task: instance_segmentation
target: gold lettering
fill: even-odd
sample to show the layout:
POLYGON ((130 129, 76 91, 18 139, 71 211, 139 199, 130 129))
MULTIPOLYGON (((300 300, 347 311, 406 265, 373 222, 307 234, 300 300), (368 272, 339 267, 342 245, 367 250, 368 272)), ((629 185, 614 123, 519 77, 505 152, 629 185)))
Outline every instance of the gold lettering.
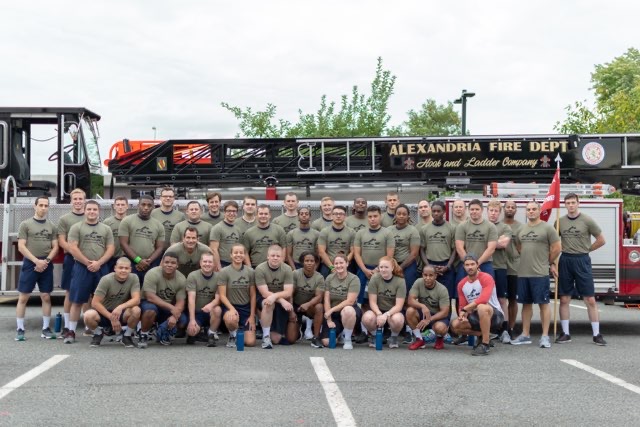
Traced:
POLYGON ((519 167, 517 168, 524 167, 535 168, 538 163, 538 159, 510 159, 509 157, 505 157, 502 162, 502 166, 507 167, 519 167))
POLYGON ((532 152, 536 152, 541 151, 541 143, 537 141, 530 141, 530 151, 532 152))
POLYGON ((389 156, 397 156, 398 154, 398 149, 397 144, 395 144, 391 145, 389 156))
POLYGON ((462 159, 460 159, 453 161, 454 160, 449 161, 445 161, 443 167, 446 168, 458 168, 460 167, 462 163, 462 159))
POLYGON ((407 154, 411 155, 415 154, 415 144, 408 144, 407 147, 407 154))
POLYGON ((442 162, 440 159, 436 160, 430 159, 426 159, 422 161, 421 161, 416 164, 416 168, 420 169, 429 168, 438 168, 441 166, 442 162))

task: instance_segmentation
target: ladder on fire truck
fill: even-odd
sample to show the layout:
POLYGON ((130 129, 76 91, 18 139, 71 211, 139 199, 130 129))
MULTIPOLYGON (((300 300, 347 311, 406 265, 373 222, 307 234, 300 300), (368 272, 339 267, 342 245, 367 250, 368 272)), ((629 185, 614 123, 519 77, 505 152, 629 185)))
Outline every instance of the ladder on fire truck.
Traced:
POLYGON ((2 224, 2 244, 0 274, 0 293, 7 291, 7 286, 9 279, 9 267, 22 266, 22 261, 15 261, 11 255, 14 251, 13 246, 14 239, 17 238, 17 233, 11 231, 11 225, 14 221, 15 205, 17 197, 17 186, 13 176, 9 175, 5 180, 4 185, 3 215, 2 224), (11 187, 13 190, 13 198, 9 197, 11 187))
MULTIPOLYGON (((499 183, 495 182, 484 186, 484 196, 499 197, 525 197, 544 198, 548 192, 550 184, 524 183, 499 183)), ((560 196, 561 198, 570 193, 574 193, 580 196, 602 197, 610 195, 617 190, 611 185, 600 183, 588 184, 574 183, 560 184, 560 196)))

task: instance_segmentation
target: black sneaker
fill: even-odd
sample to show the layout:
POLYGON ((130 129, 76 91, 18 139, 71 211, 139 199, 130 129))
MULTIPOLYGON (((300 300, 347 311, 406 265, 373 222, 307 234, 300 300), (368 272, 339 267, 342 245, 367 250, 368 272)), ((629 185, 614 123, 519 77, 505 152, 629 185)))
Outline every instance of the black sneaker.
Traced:
MULTIPOLYGON (((560 344, 569 343, 572 341, 570 335, 563 332, 555 341, 556 344, 560 344)), ((595 341, 595 336, 594 339, 595 341)))
POLYGON ((607 343, 604 339, 601 334, 599 334, 593 337, 593 343, 600 346, 606 346, 607 344, 607 343))
POLYGON ((368 335, 366 332, 362 332, 356 336, 355 341, 356 344, 362 344, 367 342, 368 340, 368 335))
POLYGON ((471 354, 474 356, 485 356, 489 354, 490 350, 490 349, 489 345, 483 343, 474 348, 474 349, 471 354))
POLYGON ((468 340, 468 336, 466 335, 460 335, 460 336, 453 340, 452 344, 457 346, 460 345, 466 344, 468 340))
POLYGON ((256 338, 257 340, 261 340, 263 337, 262 329, 257 327, 256 328, 256 333, 255 331, 256 338))
POLYGON ((69 330, 70 329, 66 328, 67 327, 63 328, 62 333, 58 335, 57 339, 64 339, 69 330))
POLYGON ((314 336, 311 341, 311 347, 316 348, 323 348, 323 345, 320 338, 314 336))
POLYGON ((215 335, 213 334, 209 334, 208 337, 207 347, 216 347, 217 343, 216 342, 215 335))
POLYGON ((134 343, 131 336, 128 336, 124 335, 121 340, 120 342, 127 348, 132 348, 134 347, 134 343))
POLYGON ((174 335, 175 338, 183 338, 187 336, 186 331, 186 329, 178 329, 174 335))
POLYGON ((149 338, 147 334, 140 334, 138 341, 138 345, 137 343, 138 348, 143 349, 147 348, 148 344, 148 338, 149 338))
POLYGON ((92 339, 90 345, 92 347, 96 347, 100 346, 102 340, 104 336, 103 332, 99 334, 96 334, 92 335, 92 339))
POLYGON ((409 345, 413 343, 414 334, 411 332, 406 331, 404 335, 403 344, 405 344, 409 345))
POLYGON ((71 344, 75 342, 76 334, 75 336, 75 331, 67 330, 67 332, 63 340, 64 344, 71 344))
POLYGON ((186 343, 186 344, 191 345, 195 345, 197 341, 197 336, 187 336, 186 343))

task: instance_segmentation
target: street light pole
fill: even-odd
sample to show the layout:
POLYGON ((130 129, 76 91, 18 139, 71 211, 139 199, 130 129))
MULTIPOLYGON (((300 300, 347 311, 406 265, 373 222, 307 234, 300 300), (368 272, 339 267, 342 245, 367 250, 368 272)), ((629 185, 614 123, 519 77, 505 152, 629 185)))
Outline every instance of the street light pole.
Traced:
POLYGON ((475 92, 468 92, 465 88, 462 91, 461 97, 455 100, 454 99, 454 104, 462 104, 462 113, 461 117, 462 123, 461 129, 462 131, 462 135, 466 135, 466 109, 467 99, 475 96, 475 92))
POLYGON ((156 140, 156 133, 157 129, 154 125, 152 128, 153 132, 153 139, 156 140))

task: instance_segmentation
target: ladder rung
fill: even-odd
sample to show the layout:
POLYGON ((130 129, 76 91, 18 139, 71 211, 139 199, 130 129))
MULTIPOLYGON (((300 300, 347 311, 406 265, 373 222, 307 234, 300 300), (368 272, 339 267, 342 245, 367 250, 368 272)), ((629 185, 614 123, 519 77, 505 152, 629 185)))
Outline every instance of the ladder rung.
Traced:
POLYGON ((23 261, 8 261, 5 263, 9 266, 21 266, 23 265, 23 261))

